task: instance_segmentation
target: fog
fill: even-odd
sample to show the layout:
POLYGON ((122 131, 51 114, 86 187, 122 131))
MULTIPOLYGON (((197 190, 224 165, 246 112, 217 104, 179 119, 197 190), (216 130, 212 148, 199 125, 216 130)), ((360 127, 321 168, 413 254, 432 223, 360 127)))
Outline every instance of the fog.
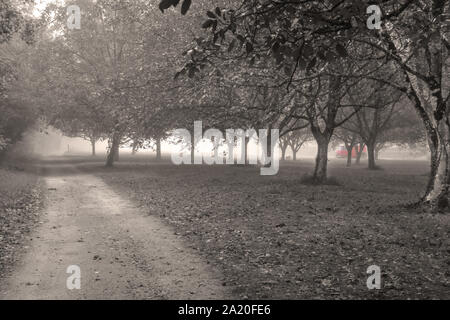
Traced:
MULTIPOLYGON (((52 128, 48 128, 44 130, 31 130, 25 134, 23 140, 14 147, 14 153, 22 156, 33 157, 68 156, 85 155, 91 155, 91 146, 90 142, 81 138, 68 137, 63 135, 60 131, 52 128)), ((379 159, 394 160, 427 160, 429 152, 426 148, 420 149, 413 149, 404 147, 392 146, 388 146, 381 151, 379 155, 379 159)), ((180 143, 176 143, 170 138, 162 142, 162 155, 168 157, 173 153, 189 152, 187 148, 180 143)), ((297 154, 297 159, 311 159, 315 158, 317 150, 317 146, 315 142, 307 142, 297 154)), ((197 147, 197 154, 206 154, 213 151, 213 145, 210 141, 202 140, 197 147)), ((108 144, 106 140, 96 142, 96 154, 99 156, 105 156, 107 151, 108 144)), ((254 140, 249 143, 249 148, 248 153, 250 158, 257 156, 259 148, 254 140)), ((138 154, 147 154, 150 156, 156 154, 152 148, 138 149, 138 154)), ((119 151, 123 154, 132 154, 132 149, 128 146, 122 146, 119 151)), ((337 146, 334 150, 330 145, 329 154, 329 159, 336 158, 335 153, 337 146)), ((225 144, 219 147, 219 154, 225 154, 228 148, 225 144)), ((289 147, 286 152, 286 156, 287 160, 292 159, 292 153, 289 147)), ((237 145, 234 152, 236 156, 240 156, 240 146, 237 145)))

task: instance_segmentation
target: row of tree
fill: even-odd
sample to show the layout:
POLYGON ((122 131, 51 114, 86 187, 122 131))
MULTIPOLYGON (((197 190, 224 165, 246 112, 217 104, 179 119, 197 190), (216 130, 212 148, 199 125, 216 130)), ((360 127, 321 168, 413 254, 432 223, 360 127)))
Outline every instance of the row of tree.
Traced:
POLYGON ((72 3, 81 7, 81 26, 80 30, 68 28, 66 7, 50 4, 39 20, 39 28, 34 33, 34 44, 16 54, 16 77, 12 91, 39 112, 47 123, 61 130, 67 135, 84 137, 93 144, 100 139, 108 139, 110 148, 105 164, 112 167, 121 145, 130 145, 135 150, 153 145, 160 152, 161 140, 167 138, 174 128, 193 129, 194 120, 202 120, 205 129, 250 128, 280 129, 282 154, 290 144, 292 150, 299 150, 303 140, 314 139, 318 147, 313 179, 320 184, 327 179, 328 151, 334 137, 339 138, 350 151, 357 144, 364 144, 368 149, 369 168, 375 168, 376 152, 387 143, 416 143, 427 142, 431 157, 431 170, 428 184, 421 202, 436 207, 448 207, 449 171, 449 63, 448 20, 449 0, 422 0, 378 1, 382 11, 382 29, 367 29, 367 8, 373 1, 350 0, 300 1, 243 0, 215 1, 162 0, 158 5, 144 1, 111 0, 77 0, 72 3), (179 6, 183 15, 175 13, 179 6))
MULTIPOLYGON (((367 146, 369 155, 369 167, 375 167, 375 147, 380 138, 380 129, 385 128, 396 112, 398 103, 406 99, 420 118, 431 155, 431 170, 428 184, 422 202, 434 206, 447 208, 450 179, 449 149, 450 145, 449 68, 449 18, 450 2, 443 0, 424 0, 378 1, 381 11, 381 29, 368 28, 368 19, 377 19, 367 15, 366 10, 374 1, 335 0, 315 1, 290 1, 250 0, 209 11, 203 27, 209 31, 209 36, 193 47, 191 55, 183 71, 192 77, 206 67, 220 70, 222 74, 232 74, 236 71, 237 61, 245 61, 255 70, 251 74, 258 84, 269 83, 275 92, 283 88, 288 90, 278 105, 264 105, 269 126, 276 126, 283 129, 297 127, 301 121, 307 123, 318 145, 314 179, 320 182, 326 179, 328 145, 336 129, 343 126, 347 132, 355 132, 354 127, 345 127, 351 119, 356 122, 358 134, 367 146)), ((160 10, 176 5, 181 1, 163 0, 160 4, 160 10)), ((182 1, 185 8, 191 1, 182 1)))
POLYGON ((26 9, 30 1, 24 1, 17 3, 13 3, 9 0, 0 0, 0 160, 9 148, 22 138, 23 133, 35 123, 35 119, 34 110, 18 96, 11 92, 11 86, 16 80, 18 76, 17 63, 17 58, 11 50, 9 44, 15 37, 17 43, 24 45, 30 44, 33 42, 35 26, 32 19, 28 19, 22 14, 20 9, 26 9))

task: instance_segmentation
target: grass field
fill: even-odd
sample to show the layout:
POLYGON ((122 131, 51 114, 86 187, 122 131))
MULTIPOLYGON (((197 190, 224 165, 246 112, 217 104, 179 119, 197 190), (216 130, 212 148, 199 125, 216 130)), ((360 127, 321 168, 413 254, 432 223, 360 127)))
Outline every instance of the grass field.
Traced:
POLYGON ((277 176, 260 176, 257 167, 221 166, 175 166, 169 163, 149 163, 139 157, 132 161, 124 156, 115 168, 107 169, 99 162, 83 163, 79 158, 79 167, 102 178, 117 191, 139 203, 152 215, 158 216, 174 227, 177 235, 188 243, 224 274, 223 285, 230 287, 237 298, 257 299, 261 298, 286 299, 313 298, 390 298, 450 298, 450 215, 433 214, 405 208, 404 204, 417 200, 422 193, 427 180, 428 163, 416 161, 379 161, 380 170, 369 171, 362 165, 346 169, 344 161, 332 160, 329 167, 329 175, 336 178, 338 185, 316 186, 302 184, 302 176, 313 169, 313 161, 285 162, 277 176), (380 265, 382 273, 382 290, 368 290, 366 286, 366 270, 371 265, 380 265))

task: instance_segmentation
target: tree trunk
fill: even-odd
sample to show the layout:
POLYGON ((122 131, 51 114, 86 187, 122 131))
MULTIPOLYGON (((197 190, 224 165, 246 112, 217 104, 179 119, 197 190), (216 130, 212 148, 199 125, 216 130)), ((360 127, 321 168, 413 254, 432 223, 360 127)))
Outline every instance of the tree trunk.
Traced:
POLYGON ((286 151, 287 147, 283 147, 285 148, 281 148, 282 155, 281 156, 282 160, 285 161, 286 159, 286 151))
POLYGON ((370 170, 374 170, 376 169, 375 158, 375 144, 373 143, 367 143, 368 161, 368 169, 370 170))
POLYGON ((365 147, 365 144, 360 144, 362 143, 358 144, 358 148, 359 148, 357 153, 357 157, 355 163, 359 165, 361 160, 362 155, 365 147))
POLYGON ((347 157, 347 161, 346 165, 347 167, 351 167, 352 159, 353 145, 348 146, 346 143, 347 157))
POLYGON ((119 145, 118 143, 114 150, 114 159, 115 161, 119 161, 120 160, 119 149, 119 145))
POLYGON ((120 138, 118 133, 114 133, 112 139, 111 146, 107 156, 106 165, 107 167, 111 167, 114 165, 114 161, 118 161, 119 157, 119 150, 120 142, 120 138))
POLYGON ((375 160, 379 160, 379 155, 382 149, 383 149, 385 145, 384 143, 380 143, 376 145, 375 150, 375 160))
POLYGON ((316 139, 318 147, 313 178, 314 179, 316 183, 322 183, 326 181, 327 177, 328 154, 328 149, 329 141, 330 140, 325 137, 319 137, 321 138, 316 139))
POLYGON ((138 148, 138 144, 136 140, 133 141, 132 150, 132 155, 136 155, 138 148))
MULTIPOLYGON (((268 160, 269 158, 272 160, 271 158, 274 153, 272 149, 272 136, 271 127, 268 128, 267 137, 267 149, 266 153, 268 160)), ((266 164, 265 163, 265 167, 271 167, 271 162, 273 161, 271 161, 266 164)))
POLYGON ((194 164, 195 162, 195 137, 193 131, 191 134, 191 164, 194 164))
POLYGON ((350 151, 348 151, 347 157, 347 161, 346 165, 347 167, 351 167, 352 161, 352 150, 350 151))
POLYGON ((156 158, 158 161, 161 160, 162 156, 161 158, 161 140, 162 139, 158 138, 156 140, 156 158))
POLYGON ((91 141, 92 156, 96 156, 96 140, 93 138, 91 138, 91 139, 90 143, 91 141))
POLYGON ((250 138, 249 137, 245 137, 245 164, 247 165, 249 164, 248 149, 248 145, 250 141, 250 138))
MULTIPOLYGON (((448 75, 450 70, 447 62, 449 53, 448 43, 443 41, 447 39, 446 30, 446 21, 443 19, 437 24, 440 36, 429 40, 424 55, 416 54, 414 42, 404 49, 404 41, 398 41, 396 36, 392 37, 391 44, 404 52, 399 56, 404 64, 413 63, 415 68, 424 77, 420 77, 409 70, 403 68, 409 84, 407 95, 414 104, 415 108, 425 127, 431 156, 431 170, 425 194, 421 200, 422 204, 430 205, 432 209, 444 209, 449 212, 449 202, 448 197, 450 180, 449 175, 450 125, 450 106, 445 98, 448 94, 448 75)), ((449 12, 447 1, 433 1, 432 14, 437 21, 439 16, 447 16, 449 12)))
POLYGON ((293 158, 294 161, 298 160, 297 159, 297 150, 296 152, 294 148, 292 148, 293 158))
POLYGON ((433 208, 442 209, 447 209, 450 207, 448 198, 450 179, 450 165, 449 161, 450 139, 450 128, 448 125, 442 124, 447 132, 439 132, 438 128, 433 133, 432 130, 427 130, 430 150, 431 152, 431 172, 425 194, 422 201, 431 204, 433 208))

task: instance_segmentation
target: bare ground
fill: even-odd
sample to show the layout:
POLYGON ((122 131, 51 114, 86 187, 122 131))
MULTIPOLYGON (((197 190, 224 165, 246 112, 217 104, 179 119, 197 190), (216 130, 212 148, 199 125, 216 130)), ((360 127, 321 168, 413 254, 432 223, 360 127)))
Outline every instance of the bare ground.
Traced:
POLYGON ((407 209, 404 204, 418 200, 426 183, 428 167, 427 162, 409 161, 378 161, 383 170, 369 171, 362 165, 347 169, 344 162, 333 160, 330 164, 330 173, 340 185, 318 186, 303 185, 301 176, 312 171, 312 161, 287 162, 276 177, 261 177, 257 167, 215 166, 187 166, 175 167, 168 163, 152 164, 137 161, 123 162, 113 169, 104 169, 100 163, 82 166, 84 171, 94 173, 121 194, 129 197, 151 216, 160 217, 173 226, 178 234, 225 275, 224 285, 231 288, 235 297, 255 299, 263 298, 284 299, 324 298, 339 299, 427 299, 450 298, 450 214, 435 215, 417 210, 407 209), (371 265, 380 265, 382 272, 382 289, 370 291, 366 288, 367 268, 371 265))
MULTIPOLYGON (((15 270, 5 279, 0 279, 0 296, 4 299, 18 298, 97 299, 221 298, 278 299, 328 298, 335 299, 429 299, 450 298, 450 214, 436 215, 406 208, 403 204, 416 200, 425 186, 428 168, 426 162, 406 161, 379 161, 382 170, 368 171, 362 165, 347 169, 343 161, 330 161, 330 173, 340 185, 316 186, 302 184, 302 176, 312 170, 311 161, 286 162, 276 177, 261 177, 257 167, 221 166, 174 166, 168 163, 148 163, 147 158, 123 158, 116 168, 106 169, 100 159, 77 158, 48 160, 42 163, 48 196, 39 225, 15 270), (383 274, 382 289, 370 291, 366 288, 367 266, 380 265, 383 274), (67 265, 80 265, 82 273, 82 290, 66 290, 67 265)), ((18 240, 16 247, 25 242, 18 240)))
POLYGON ((221 299, 231 297, 222 283, 222 276, 198 254, 186 246, 182 238, 156 216, 147 215, 133 202, 115 192, 99 178, 89 174, 81 173, 71 164, 47 162, 44 166, 44 176, 48 194, 38 228, 32 233, 28 248, 24 250, 23 258, 5 279, 0 279, 0 299, 221 299), (66 286, 67 272, 68 265, 78 265, 81 270, 81 290, 68 290, 66 286))

